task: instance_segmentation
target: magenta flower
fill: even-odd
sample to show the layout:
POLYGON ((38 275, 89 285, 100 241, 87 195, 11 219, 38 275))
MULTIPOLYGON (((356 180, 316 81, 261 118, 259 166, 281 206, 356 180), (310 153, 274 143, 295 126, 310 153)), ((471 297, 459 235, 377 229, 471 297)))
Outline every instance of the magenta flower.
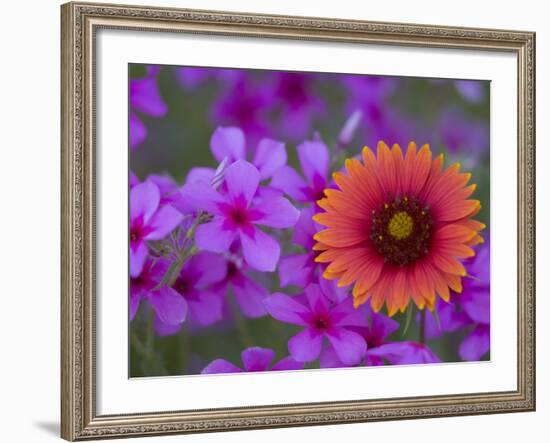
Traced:
POLYGON ((280 321, 304 327, 304 330, 290 339, 288 345, 290 355, 298 361, 307 362, 312 361, 320 356, 324 337, 332 345, 339 359, 348 366, 358 364, 365 355, 367 348, 365 341, 360 335, 352 331, 351 327, 367 326, 366 319, 360 310, 354 309, 352 298, 348 297, 341 302, 334 305, 317 284, 311 284, 305 290, 306 302, 301 302, 299 297, 291 297, 281 293, 276 293, 265 300, 266 307, 270 315, 280 321))
POLYGON ((490 347, 490 246, 488 242, 480 248, 475 257, 465 262, 469 278, 463 279, 463 288, 462 293, 458 294, 453 293, 449 303, 439 302, 435 304, 439 319, 438 324, 431 315, 426 317, 426 331, 428 338, 437 338, 443 333, 453 332, 469 328, 469 334, 464 338, 459 347, 459 354, 462 360, 469 361, 478 361, 489 351, 490 347))
POLYGON ((222 256, 208 252, 201 252, 190 259, 182 269, 172 288, 182 297, 188 306, 191 319, 195 321, 202 326, 208 326, 222 319, 222 313, 223 301, 214 289, 216 284, 225 279, 227 271, 225 261, 222 256))
POLYGON ((304 177, 303 179, 291 166, 284 166, 276 172, 270 186, 283 192, 295 200, 302 203, 315 203, 324 197, 324 190, 328 187, 329 161, 329 151, 326 145, 321 141, 305 141, 297 147, 299 161, 304 177))
POLYGON ((263 85, 258 85, 253 82, 249 75, 229 85, 225 93, 214 103, 212 111, 212 121, 217 124, 228 125, 233 125, 242 128, 251 139, 254 144, 269 132, 268 113, 269 97, 263 85))
POLYGON ((479 159, 488 154, 490 143, 490 134, 487 126, 472 118, 467 116, 461 111, 455 108, 449 108, 440 113, 435 135, 446 148, 452 153, 459 156, 464 160, 465 166, 470 168, 478 165, 479 159))
POLYGON ((249 372, 278 371, 303 369, 304 364, 297 361, 290 357, 284 358, 270 367, 271 363, 275 357, 275 353, 272 349, 257 347, 250 347, 241 352, 241 357, 244 368, 243 369, 224 359, 216 359, 206 366, 201 373, 204 374, 230 373, 249 372))
POLYGON ((140 183, 140 180, 134 172, 130 171, 129 174, 129 185, 130 189, 134 187, 136 185, 140 183))
POLYGON ((142 268, 139 274, 130 278, 130 319, 132 320, 139 308, 142 299, 146 299, 150 304, 155 312, 156 316, 164 323, 171 325, 176 325, 181 323, 185 320, 187 313, 187 304, 183 298, 172 288, 164 286, 157 290, 154 289, 159 285, 168 268, 168 263, 162 259, 154 260, 149 259, 142 268))
MULTIPOLYGON (((362 312, 362 315, 368 318, 368 326, 364 327, 354 327, 350 329, 362 336, 367 344, 367 350, 364 359, 362 363, 366 366, 381 366, 386 362, 393 365, 402 364, 417 364, 439 362, 439 358, 425 345, 411 341, 393 342, 388 341, 388 337, 400 327, 398 322, 380 313, 374 313, 369 306, 365 305, 359 308, 362 312)), ((337 354, 332 346, 327 346, 322 352, 320 359, 320 368, 331 368, 344 367, 348 366, 340 360, 337 354)))
POLYGON ((182 215, 172 207, 167 205, 161 207, 160 202, 161 196, 158 188, 152 181, 146 181, 136 185, 130 190, 130 274, 134 277, 140 274, 144 263, 148 254, 147 240, 161 240, 179 225, 182 220, 182 215))
POLYGON ((244 259, 250 267, 262 272, 275 270, 280 254, 280 247, 278 242, 257 227, 259 225, 275 228, 290 228, 298 221, 299 213, 285 198, 278 196, 253 201, 260 181, 260 173, 255 166, 243 160, 239 160, 226 168, 224 181, 226 193, 222 194, 203 182, 187 183, 182 189, 182 193, 192 205, 213 215, 212 221, 199 226, 196 231, 195 241, 199 249, 215 252, 227 252, 233 243, 238 240, 242 248, 244 259))
POLYGON ((269 88, 272 96, 271 100, 276 106, 280 113, 280 120, 277 122, 281 132, 293 140, 298 140, 308 136, 315 119, 322 117, 326 111, 326 104, 315 89, 315 81, 320 78, 319 74, 287 72, 273 72, 269 78, 270 82, 265 85, 269 88))
POLYGON ((422 364, 435 363, 441 363, 441 360, 430 349, 427 345, 412 341, 405 341, 401 342, 394 342, 385 344, 371 350, 368 357, 379 357, 385 359, 392 365, 422 364))
MULTIPOLYGON (((220 162, 227 158, 228 162, 232 163, 238 160, 246 160, 247 154, 246 141, 244 133, 240 128, 234 127, 218 127, 214 132, 211 138, 210 145, 211 151, 216 160, 220 162)), ((262 138, 254 151, 254 155, 251 162, 259 171, 261 181, 272 177, 287 161, 287 156, 284 142, 279 141, 267 138, 262 138)))
POLYGON ((226 276, 224 280, 217 284, 213 290, 217 292, 222 300, 230 288, 243 315, 250 318, 256 318, 264 316, 267 312, 265 307, 264 300, 270 295, 266 288, 251 278, 247 273, 247 268, 240 258, 236 257, 227 257, 225 264, 227 271, 226 276))
POLYGON ((162 98, 159 92, 155 75, 157 71, 153 69, 149 69, 147 77, 131 79, 129 83, 129 101, 130 105, 129 120, 129 128, 130 148, 134 149, 145 140, 147 133, 147 129, 145 125, 138 115, 138 113, 153 117, 161 117, 165 115, 167 111, 167 107, 162 98))

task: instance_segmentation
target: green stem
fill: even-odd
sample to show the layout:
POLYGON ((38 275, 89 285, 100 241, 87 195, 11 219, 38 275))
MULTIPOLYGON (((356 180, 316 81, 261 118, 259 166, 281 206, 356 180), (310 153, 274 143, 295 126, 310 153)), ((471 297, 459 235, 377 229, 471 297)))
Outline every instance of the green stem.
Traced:
POLYGON ((151 360, 154 358, 154 340, 155 336, 154 325, 155 313, 153 309, 150 309, 149 314, 147 321, 147 327, 146 348, 147 354, 151 360))
POLYGON ((229 299, 229 303, 230 307, 237 329, 240 340, 243 347, 250 347, 254 345, 254 343, 251 337, 246 321, 241 314, 234 298, 232 295, 229 299))
POLYGON ((146 347, 135 333, 134 333, 132 334, 131 335, 131 344, 134 348, 138 354, 142 355, 145 358, 149 358, 148 351, 146 347))

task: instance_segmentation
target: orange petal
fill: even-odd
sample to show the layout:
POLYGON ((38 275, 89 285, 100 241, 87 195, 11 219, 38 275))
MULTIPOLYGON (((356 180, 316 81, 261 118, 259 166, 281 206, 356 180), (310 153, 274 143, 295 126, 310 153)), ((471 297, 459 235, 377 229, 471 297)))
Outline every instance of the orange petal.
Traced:
POLYGON ((377 162, 377 174, 383 189, 389 192, 393 192, 397 191, 397 179, 395 166, 392 153, 384 141, 378 141, 377 162))
POLYGON ((462 224, 450 224, 439 227, 433 236, 439 241, 446 241, 451 242, 462 243, 470 240, 476 235, 476 231, 473 230, 462 224))
POLYGON ((462 287, 461 278, 458 276, 451 274, 446 274, 445 277, 447 281, 448 286, 455 292, 457 293, 461 293, 463 288, 462 287))
POLYGON ((383 261, 375 259, 365 262, 358 271, 359 276, 353 289, 353 296, 358 295, 369 291, 372 287, 378 280, 384 266, 383 261))
POLYGON ((318 232, 314 235, 314 239, 317 241, 333 247, 346 247, 356 245, 361 243, 368 239, 368 232, 352 228, 329 228, 318 232))
POLYGON ((466 271, 463 265, 457 260, 444 255, 439 253, 434 253, 430 256, 433 264, 442 271, 451 274, 462 276, 466 276, 466 271))
POLYGON ((438 247, 438 250, 443 254, 448 255, 459 258, 467 258, 475 256, 475 252, 469 247, 465 245, 461 244, 443 244, 438 247))
POLYGON ((408 192, 414 195, 418 194, 424 186, 429 175, 432 163, 432 154, 428 144, 424 144, 417 154, 416 157, 415 165, 410 178, 409 188, 408 192))

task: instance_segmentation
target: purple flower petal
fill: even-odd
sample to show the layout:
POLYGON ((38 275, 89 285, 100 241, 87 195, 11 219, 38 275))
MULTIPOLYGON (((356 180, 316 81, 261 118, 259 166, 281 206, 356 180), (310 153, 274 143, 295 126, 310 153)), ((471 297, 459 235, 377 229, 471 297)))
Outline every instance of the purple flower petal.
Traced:
POLYGON ((466 361, 478 361, 489 351, 490 345, 490 327, 487 325, 478 325, 462 342, 459 348, 459 354, 462 359, 466 361))
POLYGON ((289 285, 294 285, 302 288, 313 282, 314 272, 314 268, 311 264, 312 260, 309 254, 297 254, 284 257, 279 261, 278 271, 281 287, 285 287, 289 285))
POLYGON ((202 370, 201 374, 207 374, 230 373, 237 373, 244 371, 230 362, 226 360, 222 359, 217 359, 213 361, 202 370))
POLYGON ((320 368, 341 368, 346 366, 341 361, 332 346, 327 346, 322 350, 319 361, 320 365, 320 368))
POLYGON ((397 330, 398 330, 400 325, 397 321, 382 314, 378 313, 371 312, 371 326, 370 324, 371 333, 378 337, 380 341, 384 341, 387 337, 397 330))
POLYGON ((145 125, 137 115, 132 111, 130 111, 129 120, 129 140, 130 148, 134 149, 144 141, 147 135, 147 129, 145 125))
POLYGON ((155 213, 155 215, 151 218, 149 226, 153 230, 148 234, 146 235, 145 239, 150 240, 159 240, 164 238, 182 222, 183 218, 182 214, 171 206, 165 206, 155 213))
POLYGON ((283 371, 303 369, 304 364, 303 362, 299 362, 294 359, 291 357, 287 357, 280 360, 280 361, 273 365, 274 366, 270 369, 273 371, 283 371))
POLYGON ((311 328, 307 328, 290 339, 288 343, 288 349, 291 356, 296 360, 302 362, 309 362, 315 360, 319 355, 321 350, 323 335, 311 328))
POLYGON ((339 360, 347 366, 352 366, 358 364, 365 355, 367 350, 367 346, 365 340, 359 334, 342 328, 331 328, 326 334, 337 355, 339 360))
POLYGON ((327 146, 321 141, 305 141, 297 147, 298 155, 301 167, 307 180, 311 184, 315 183, 318 179, 317 177, 325 178, 328 174, 329 162, 329 152, 327 146))
POLYGON ((215 169, 206 167, 193 167, 188 173, 186 179, 186 183, 201 182, 205 183, 210 185, 215 173, 215 169))
POLYGON ((199 86, 201 84, 208 78, 210 74, 208 69, 202 68, 195 68, 187 67, 185 68, 176 68, 175 72, 177 79, 181 86, 190 88, 199 86))
POLYGON ((129 304, 129 310, 130 322, 134 318, 139 308, 141 299, 141 295, 138 293, 133 292, 135 291, 130 291, 129 304))
POLYGON ((369 326, 366 310, 362 307, 355 309, 353 305, 353 298, 348 296, 347 298, 342 301, 331 310, 331 316, 334 320, 334 324, 338 326, 344 326, 367 327, 369 326))
POLYGON ((304 305, 294 300, 294 298, 282 293, 276 293, 264 300, 267 310, 272 317, 282 322, 304 326, 308 325, 306 318, 309 316, 310 312, 304 305))
POLYGON ((148 255, 148 248, 144 242, 140 242, 136 247, 130 247, 130 277, 136 277, 140 275, 142 271, 145 262, 148 255))
POLYGON ((187 312, 187 303, 181 295, 173 289, 168 287, 162 287, 161 289, 150 294, 149 300, 155 312, 161 321, 170 325, 175 325, 181 323, 185 320, 187 312))
POLYGON ((226 229, 224 228, 222 219, 215 219, 208 223, 200 225, 197 227, 195 235, 195 241, 198 248, 203 250, 220 253, 223 252, 227 252, 235 239, 237 234, 235 231, 226 229))
POLYGON ((181 196, 193 210, 203 210, 212 214, 218 215, 222 214, 219 208, 219 205, 225 202, 225 198, 210 185, 202 181, 193 181, 185 184, 181 189, 181 196))
POLYGON ((227 157, 228 161, 232 163, 240 159, 244 159, 246 150, 244 133, 240 128, 234 127, 218 127, 214 132, 211 138, 210 145, 212 153, 218 162, 227 157))
POLYGON ((383 344, 384 345, 368 350, 367 353, 370 357, 375 356, 386 359, 389 363, 394 365, 411 364, 438 363, 442 361, 425 345, 420 343, 408 341, 383 344))
POLYGON ((158 207, 160 200, 160 192, 157 186, 152 181, 146 181, 133 187, 130 191, 130 218, 132 221, 141 217, 144 224, 147 224, 152 215, 154 214, 158 207))
POLYGON ((207 290, 198 290, 194 292, 194 296, 187 299, 189 309, 192 319, 202 326, 208 326, 221 320, 223 316, 223 299, 219 294, 211 292, 207 290))
POLYGON ((488 325, 490 322, 490 291, 488 287, 486 288, 481 288, 477 289, 471 288, 460 295, 458 295, 458 299, 462 307, 467 314, 474 322, 488 325))
POLYGON ((275 356, 275 352, 270 349, 258 347, 252 347, 246 349, 241 353, 241 357, 244 365, 244 369, 250 372, 263 371, 267 370, 271 362, 275 356))
POLYGON ((311 284, 306 287, 305 292, 306 297, 310 308, 312 312, 319 313, 326 313, 329 309, 329 305, 328 300, 318 284, 311 284))
POLYGON ((275 228, 288 228, 294 226, 298 220, 300 213, 286 198, 280 197, 274 197, 263 200, 253 208, 263 214, 255 223, 275 228))
POLYGON ((300 212, 300 216, 294 230, 293 239, 293 243, 303 246, 306 250, 311 250, 315 242, 313 236, 320 230, 318 225, 313 219, 314 212, 312 208, 303 208, 300 212))
POLYGON ((232 281, 234 295, 237 302, 244 315, 249 318, 257 318, 266 315, 267 311, 264 303, 269 294, 266 288, 244 275, 244 273, 241 277, 232 281))
POLYGON ((255 227, 250 233, 246 232, 240 231, 240 238, 243 251, 243 255, 246 262, 250 267, 261 272, 271 272, 275 270, 280 254, 280 246, 273 238, 255 227))
POLYGON ((234 199, 243 196, 248 204, 256 192, 260 179, 259 172, 255 166, 243 160, 239 160, 227 167, 225 171, 225 183, 226 183, 229 195, 234 199))
POLYGON ((266 138, 261 140, 256 149, 253 163, 259 170, 261 180, 264 180, 273 176, 276 171, 286 164, 287 160, 287 156, 284 142, 282 142, 266 138))
POLYGON ((220 256, 220 255, 208 252, 202 252, 192 257, 189 261, 187 267, 190 273, 196 276, 195 286, 207 286, 219 282, 224 279, 227 273, 227 263, 224 257, 220 256))
POLYGON ((455 80, 455 86, 457 90, 464 99, 472 103, 480 103, 483 101, 484 97, 483 85, 481 81, 461 80, 455 80))
POLYGON ((275 173, 271 182, 270 186, 285 193, 293 199, 299 201, 308 201, 308 196, 306 192, 308 186, 304 180, 298 174, 294 169, 288 166, 283 166, 275 173))
POLYGON ((134 79, 130 80, 130 105, 135 109, 145 114, 156 117, 161 117, 167 113, 167 107, 160 95, 155 77, 146 77, 144 78, 134 79))
POLYGON ((180 332, 182 328, 182 323, 173 325, 164 323, 159 317, 155 315, 154 328, 156 335, 162 337, 174 335, 180 332))
POLYGON ((140 179, 138 178, 136 174, 131 171, 129 173, 129 187, 132 188, 135 186, 140 183, 140 179))
MULTIPOLYGON (((332 303, 336 304, 340 303, 350 296, 349 292, 349 288, 343 287, 338 287, 337 280, 330 280, 323 278, 321 275, 317 280, 320 287, 322 291, 325 295, 332 303)), ((308 254, 310 261, 313 262, 314 254, 308 254)), ((362 315, 366 316, 364 313, 362 315)))

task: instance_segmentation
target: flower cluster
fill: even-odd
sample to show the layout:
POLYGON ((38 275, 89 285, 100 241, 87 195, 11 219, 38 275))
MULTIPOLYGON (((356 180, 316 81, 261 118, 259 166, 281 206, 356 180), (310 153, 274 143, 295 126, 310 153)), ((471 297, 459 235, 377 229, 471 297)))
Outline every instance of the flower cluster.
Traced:
POLYGON ((489 351, 489 243, 484 241, 485 220, 476 184, 470 184, 473 175, 445 158, 460 159, 471 152, 465 167, 482 168, 487 158, 487 128, 483 121, 468 115, 467 109, 485 104, 485 87, 477 82, 424 81, 422 85, 451 93, 454 101, 431 125, 390 104, 396 93, 414 85, 412 80, 370 76, 273 72, 199 68, 162 68, 147 66, 142 76, 130 79, 130 138, 131 158, 129 234, 131 372, 138 375, 197 373, 204 374, 430 363, 487 358, 489 351), (188 101, 201 91, 217 91, 204 110, 209 143, 185 145, 187 160, 196 153, 202 160, 178 166, 179 157, 170 157, 173 163, 158 168, 147 129, 179 108, 177 97, 163 97, 163 81, 174 82, 188 101), (323 92, 327 84, 342 96, 336 124, 327 137, 313 128, 328 128, 334 98, 323 92), (433 146, 410 143, 412 137, 434 140, 433 146))

